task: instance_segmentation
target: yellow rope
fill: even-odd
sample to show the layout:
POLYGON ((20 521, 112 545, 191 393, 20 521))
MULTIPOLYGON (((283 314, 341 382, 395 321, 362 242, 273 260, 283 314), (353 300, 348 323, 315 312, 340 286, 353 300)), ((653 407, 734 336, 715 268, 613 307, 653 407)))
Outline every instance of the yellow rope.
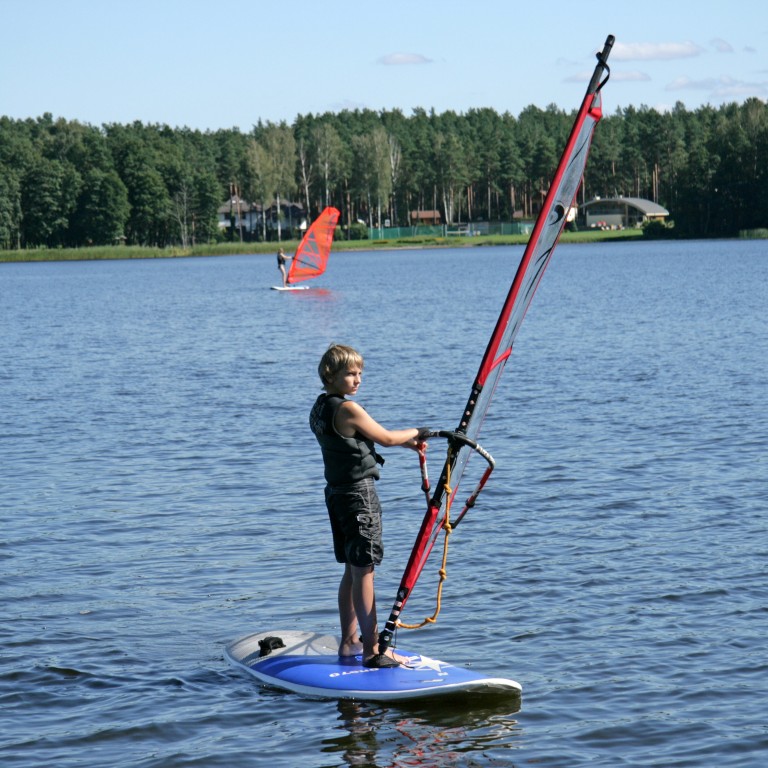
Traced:
POLYGON ((436 606, 434 613, 431 617, 426 617, 420 624, 406 624, 398 619, 396 623, 397 627, 405 629, 417 629, 422 627, 429 623, 435 623, 440 612, 443 584, 447 577, 447 562, 449 537, 452 531, 452 526, 450 522, 450 514, 452 490, 450 483, 451 450, 449 446, 445 469, 446 477, 446 481, 444 487, 447 501, 446 502, 445 519, 443 524, 443 528, 445 532, 443 552, 441 566, 438 572, 440 577, 437 589, 436 606))

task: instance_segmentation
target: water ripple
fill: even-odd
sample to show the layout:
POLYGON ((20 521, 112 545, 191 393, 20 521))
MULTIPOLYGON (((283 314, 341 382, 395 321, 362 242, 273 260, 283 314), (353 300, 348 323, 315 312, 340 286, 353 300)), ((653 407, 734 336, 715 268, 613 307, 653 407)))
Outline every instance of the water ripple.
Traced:
MULTIPOLYGON (((273 257, 0 265, 3 289, 0 382, 0 494, 5 514, 0 546, 0 582, 7 619, 0 628, 0 759, 5 768, 119 766, 141 767, 448 766, 757 766, 768 749, 763 704, 768 694, 765 485, 768 439, 768 261, 753 242, 561 246, 539 290, 483 430, 482 441, 498 462, 488 487, 454 535, 439 623, 397 642, 523 683, 523 700, 440 702, 407 707, 307 700, 258 687, 223 662, 223 644, 258 627, 338 631, 334 605, 338 571, 332 561, 315 445, 305 423, 317 390, 316 360, 331 340, 353 343, 367 355, 362 402, 386 426, 423 423, 453 428, 521 249, 484 249, 479 270, 476 249, 336 255, 325 288, 294 297, 271 292, 273 257), (423 305, 423 286, 431 286, 428 317, 402 309, 423 305), (386 276, 403 272, 412 279, 395 283, 386 276)), ((417 465, 411 452, 390 450, 380 488, 385 514, 386 561, 376 576, 379 601, 388 603, 423 512, 417 465)), ((433 612, 438 567, 429 564, 407 611, 418 619, 433 612)))

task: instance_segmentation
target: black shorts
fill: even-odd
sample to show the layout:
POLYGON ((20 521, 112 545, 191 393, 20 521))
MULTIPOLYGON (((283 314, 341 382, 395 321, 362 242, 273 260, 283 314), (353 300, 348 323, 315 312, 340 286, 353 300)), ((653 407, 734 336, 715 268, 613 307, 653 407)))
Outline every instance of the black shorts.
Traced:
POLYGON ((367 478, 356 483, 343 486, 325 486, 325 496, 333 537, 334 554, 338 562, 360 567, 378 565, 382 562, 383 554, 381 506, 374 484, 374 478, 367 478))

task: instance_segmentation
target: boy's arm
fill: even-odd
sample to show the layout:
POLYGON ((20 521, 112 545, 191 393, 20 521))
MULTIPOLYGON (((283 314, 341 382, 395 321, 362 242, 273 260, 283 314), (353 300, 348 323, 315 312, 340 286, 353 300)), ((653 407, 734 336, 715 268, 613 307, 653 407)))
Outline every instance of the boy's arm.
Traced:
POLYGON ((416 440, 420 434, 420 429, 410 428, 395 430, 388 430, 373 419, 361 406, 354 402, 348 401, 340 406, 336 414, 335 425, 340 434, 346 437, 353 437, 356 432, 384 447, 403 445, 413 448, 417 446, 416 440))

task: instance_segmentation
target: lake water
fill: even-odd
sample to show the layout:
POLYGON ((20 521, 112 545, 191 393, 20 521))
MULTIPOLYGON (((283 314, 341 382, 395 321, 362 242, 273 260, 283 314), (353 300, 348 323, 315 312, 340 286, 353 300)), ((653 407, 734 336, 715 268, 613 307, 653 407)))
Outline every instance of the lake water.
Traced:
MULTIPOLYGON (((279 278, 274 256, 0 265, 0 503, 3 525, 0 537, 0 763, 5 768, 134 766, 144 768, 392 766, 759 766, 768 755, 768 248, 763 241, 560 245, 532 304, 480 438, 499 466, 474 509, 453 535, 441 617, 435 626, 397 638, 402 646, 522 683, 523 699, 395 706, 312 700, 264 689, 223 661, 224 644, 251 631, 290 629, 338 632, 334 597, 340 570, 331 557, 318 450, 307 425, 308 411, 319 390, 316 363, 331 340, 355 345, 367 358, 359 401, 385 426, 454 429, 523 248, 517 247, 338 253, 315 289, 291 295, 268 290, 279 278)), ((415 454, 389 448, 379 490, 384 508, 386 557, 376 576, 380 615, 387 613, 424 509, 415 454)), ((433 611, 438 561, 428 565, 404 618, 416 621, 433 611)))

